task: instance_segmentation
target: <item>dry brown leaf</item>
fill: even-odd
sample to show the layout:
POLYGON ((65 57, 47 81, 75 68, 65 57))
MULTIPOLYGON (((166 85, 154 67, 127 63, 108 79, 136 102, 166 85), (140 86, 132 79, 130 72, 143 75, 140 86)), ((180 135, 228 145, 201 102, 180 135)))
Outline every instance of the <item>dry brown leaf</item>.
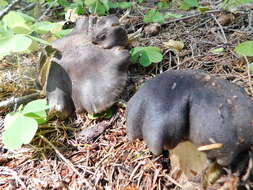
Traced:
POLYGON ((175 53, 177 53, 181 51, 184 47, 184 43, 181 41, 179 41, 173 40, 172 39, 166 42, 163 42, 163 46, 167 49, 173 51, 175 53))

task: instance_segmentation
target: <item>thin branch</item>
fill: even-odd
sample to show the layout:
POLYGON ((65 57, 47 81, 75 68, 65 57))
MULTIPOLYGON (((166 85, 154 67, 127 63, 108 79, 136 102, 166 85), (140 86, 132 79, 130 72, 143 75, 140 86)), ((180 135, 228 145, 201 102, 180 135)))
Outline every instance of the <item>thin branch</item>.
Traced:
POLYGON ((13 0, 5 9, 0 12, 0 21, 13 7, 19 3, 20 3, 21 0, 13 0))
POLYGON ((223 36, 224 43, 226 43, 227 45, 228 42, 224 31, 222 26, 214 15, 215 14, 211 14, 211 15, 219 27, 223 36))
POLYGON ((30 101, 34 100, 40 96, 40 93, 33 93, 35 94, 26 95, 28 96, 18 97, 19 98, 12 97, 8 99, 1 102, 0 103, 0 110, 1 108, 10 107, 17 104, 17 105, 24 104, 30 101))

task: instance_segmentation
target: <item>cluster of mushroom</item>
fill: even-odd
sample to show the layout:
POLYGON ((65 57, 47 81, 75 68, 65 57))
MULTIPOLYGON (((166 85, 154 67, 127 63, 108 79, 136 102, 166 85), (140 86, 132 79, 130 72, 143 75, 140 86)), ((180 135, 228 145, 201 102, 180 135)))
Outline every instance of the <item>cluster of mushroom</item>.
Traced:
MULTIPOLYGON (((146 82, 128 102, 127 111, 127 132, 130 140, 138 139, 144 139, 150 151, 156 155, 160 154, 166 149, 171 149, 175 147, 181 142, 190 141, 197 146, 202 146, 216 143, 223 145, 215 149, 207 150, 207 158, 223 166, 229 166, 240 152, 250 148, 253 143, 253 104, 252 100, 241 87, 232 84, 225 80, 215 78, 201 71, 186 70, 167 71, 146 82)), ((46 89, 48 101, 51 106, 51 112, 62 113, 66 117, 76 110, 78 112, 85 110, 90 113, 99 113, 114 104, 126 85, 129 58, 129 54, 125 47, 127 43, 127 34, 115 16, 107 16, 99 19, 95 17, 83 18, 78 21, 73 31, 67 36, 54 42, 52 47, 59 51, 61 55, 54 58, 49 72, 46 89)))

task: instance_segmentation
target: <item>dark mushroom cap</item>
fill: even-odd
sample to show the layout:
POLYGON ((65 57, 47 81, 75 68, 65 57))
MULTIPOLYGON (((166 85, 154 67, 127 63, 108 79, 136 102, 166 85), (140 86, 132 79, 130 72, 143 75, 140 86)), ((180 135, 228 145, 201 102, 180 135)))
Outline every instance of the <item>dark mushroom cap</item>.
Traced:
POLYGON ((75 27, 71 33, 65 37, 54 42, 52 46, 62 54, 52 60, 55 66, 50 69, 48 77, 47 88, 47 97, 54 111, 69 113, 74 110, 68 104, 74 104, 76 111, 79 112, 85 110, 91 113, 97 113, 103 111, 112 105, 117 99, 124 87, 127 79, 127 71, 129 60, 129 52, 122 46, 125 46, 127 41, 127 35, 124 29, 119 24, 118 18, 114 16, 107 16, 99 19, 95 17, 90 17, 82 18, 78 20, 75 27))
POLYGON ((203 72, 188 70, 190 71, 177 71, 167 71, 146 82, 129 101, 127 108, 127 130, 129 139, 143 138, 147 144, 151 152, 157 155, 162 153, 163 149, 170 149, 175 147, 178 143, 188 140, 197 146, 201 146, 216 143, 220 143, 224 145, 221 149, 207 151, 207 157, 212 160, 216 160, 220 165, 225 166, 229 165, 240 152, 248 149, 253 142, 253 100, 246 94, 242 88, 225 80, 214 78, 203 72))

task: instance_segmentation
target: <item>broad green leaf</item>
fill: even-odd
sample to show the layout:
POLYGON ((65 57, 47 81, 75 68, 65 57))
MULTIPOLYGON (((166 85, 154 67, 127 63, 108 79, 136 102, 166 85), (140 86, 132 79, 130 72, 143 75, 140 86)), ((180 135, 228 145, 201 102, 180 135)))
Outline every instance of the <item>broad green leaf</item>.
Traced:
POLYGON ((54 23, 46 21, 42 22, 39 22, 35 23, 32 27, 36 32, 41 34, 45 34, 49 32, 52 32, 61 30, 62 26, 62 25, 58 23, 54 23))
POLYGON ((62 38, 63 37, 71 32, 72 32, 73 29, 64 29, 66 30, 61 30, 53 33, 55 37, 56 36, 58 38, 62 38))
POLYGON ((110 8, 109 4, 109 1, 107 0, 100 0, 100 1, 104 7, 107 13, 108 12, 110 8))
POLYGON ((159 10, 164 9, 168 9, 169 7, 169 3, 166 1, 160 1, 157 5, 158 9, 161 9, 159 10))
POLYGON ((152 63, 157 63, 161 61, 162 61, 163 57, 161 53, 160 54, 160 49, 156 47, 149 46, 147 47, 138 47, 132 48, 130 52, 131 56, 131 60, 134 64, 139 59, 140 64, 144 66, 145 67, 149 66, 152 63))
POLYGON ((145 49, 145 47, 134 47, 136 48, 132 48, 130 52, 132 56, 133 56, 141 51, 145 49))
POLYGON ((251 62, 249 66, 250 66, 250 74, 253 74, 253 62, 251 62))
POLYGON ((57 0, 57 1, 59 4, 60 5, 64 7, 69 7, 71 4, 66 0, 57 0))
POLYGON ((200 6, 199 5, 198 0, 183 0, 181 3, 180 9, 184 10, 188 10, 192 8, 200 6))
POLYGON ((7 6, 8 4, 8 2, 4 0, 0 0, 0 10, 1 10, 7 6))
POLYGON ((91 13, 98 14, 96 15, 101 16, 105 15, 106 11, 107 11, 104 5, 98 0, 85 0, 85 4, 89 7, 91 13))
POLYGON ((29 35, 29 39, 30 38, 33 40, 46 45, 50 45, 52 44, 48 42, 40 38, 39 38, 32 36, 29 35))
POLYGON ((96 0, 85 0, 85 4, 89 6, 90 6, 94 4, 98 1, 96 0))
POLYGON ((134 47, 136 48, 132 48, 130 51, 130 56, 131 54, 130 60, 132 63, 136 63, 140 56, 140 52, 143 51, 144 47, 134 47))
POLYGON ((163 57, 161 53, 160 54, 160 49, 156 47, 146 47, 145 50, 146 54, 147 54, 150 61, 150 62, 157 63, 162 61, 163 57))
POLYGON ((32 42, 32 40, 24 35, 20 34, 17 34, 5 39, 0 40, 0 54, 10 53, 15 52, 21 52, 26 50, 31 46, 32 42))
POLYGON ((119 8, 123 9, 127 9, 131 7, 131 5, 132 7, 134 3, 132 2, 118 2, 117 4, 119 8))
POLYGON ((144 22, 147 23, 152 23, 150 22, 159 23, 163 23, 165 22, 164 17, 158 10, 152 9, 153 10, 149 10, 145 15, 144 18, 144 22))
POLYGON ((236 46, 235 50, 237 54, 239 54, 243 56, 253 56, 253 41, 246 41, 236 46))
POLYGON ((15 12, 22 17, 23 17, 24 20, 29 23, 35 22, 36 20, 32 17, 28 15, 21 12, 15 12))
POLYGON ((151 62, 147 53, 148 52, 143 51, 141 56, 140 57, 140 64, 145 67, 149 66, 151 63, 151 62))
POLYGON ((23 110, 22 111, 23 114, 34 112, 33 113, 44 111, 48 109, 49 109, 49 107, 47 103, 47 100, 45 99, 37 99, 39 100, 35 100, 30 102, 26 105, 25 106, 23 110))
POLYGON ((16 114, 12 116, 11 116, 6 120, 5 121, 5 126, 4 131, 2 135, 2 139, 4 144, 7 148, 12 150, 20 148, 22 144, 26 144, 30 143, 34 136, 38 128, 38 124, 37 123, 34 119, 27 117, 24 116, 20 114, 16 114))
POLYGON ((12 29, 14 27, 17 25, 21 25, 21 24, 26 22, 26 20, 21 15, 14 11, 10 11, 8 14, 3 17, 3 22, 6 23, 7 26, 12 29))
POLYGON ((224 51, 224 48, 217 48, 209 50, 209 52, 216 54, 218 54, 224 51))
POLYGON ((39 99, 28 103, 24 108, 22 111, 22 115, 23 113, 24 115, 35 119, 38 123, 39 124, 45 123, 47 120, 47 115, 45 110, 49 109, 49 105, 48 107, 46 99, 39 99))
POLYGON ((31 26, 29 26, 25 23, 24 23, 20 22, 22 23, 17 23, 14 25, 12 25, 12 31, 18 34, 28 34, 32 32, 32 29, 29 27, 31 26))

